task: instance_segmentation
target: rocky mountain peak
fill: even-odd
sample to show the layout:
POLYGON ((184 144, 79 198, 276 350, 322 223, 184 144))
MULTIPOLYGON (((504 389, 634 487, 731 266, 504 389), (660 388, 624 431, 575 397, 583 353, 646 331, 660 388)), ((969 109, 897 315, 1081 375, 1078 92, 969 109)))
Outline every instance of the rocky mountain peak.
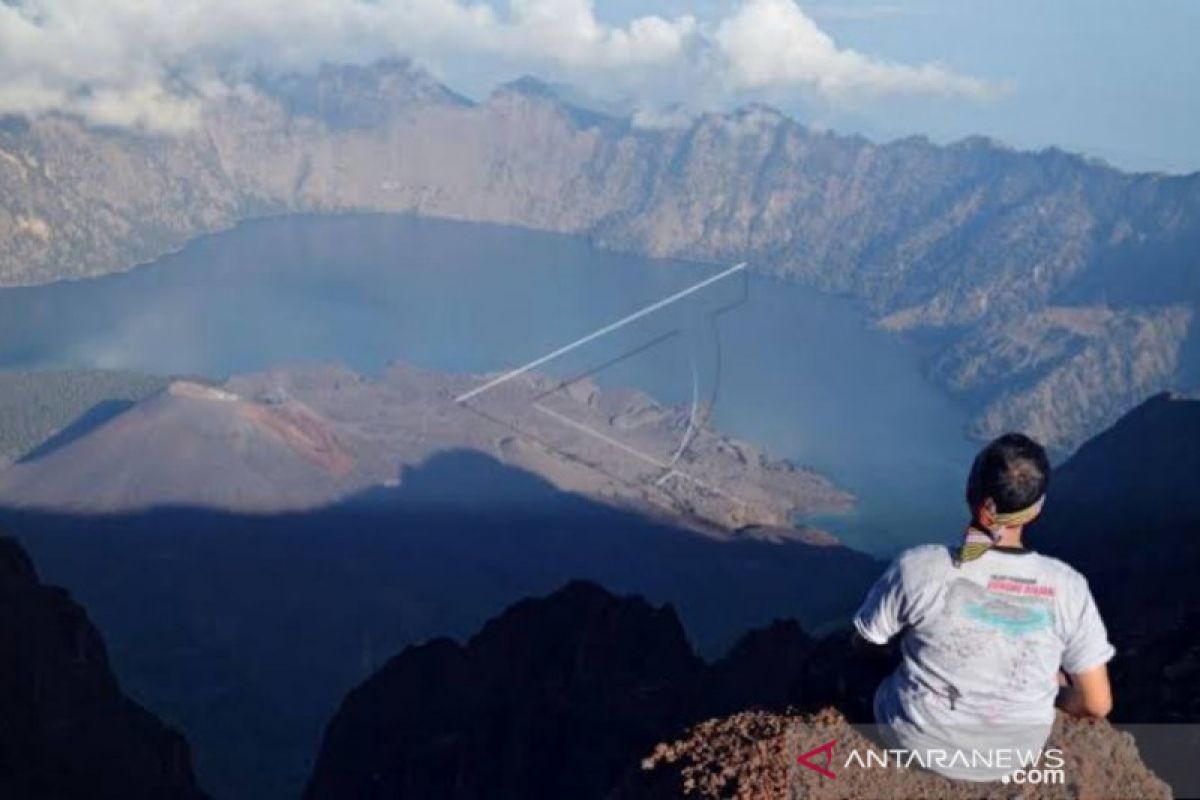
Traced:
POLYGON ((547 598, 520 602, 488 624, 464 646, 442 639, 405 650, 349 696, 329 726, 306 797, 311 798, 468 798, 595 797, 636 753, 688 718, 688 707, 702 664, 692 653, 673 610, 653 607, 638 598, 618 598, 590 583, 573 582, 547 598))
POLYGON ((516 95, 533 98, 541 98, 556 101, 560 99, 558 90, 551 84, 531 75, 523 75, 511 81, 502 84, 493 92, 493 96, 516 95))
POLYGON ((0 535, 0 684, 0 796, 10 800, 128 800, 204 800, 192 773, 188 746, 182 737, 123 694, 109 666, 104 642, 85 614, 63 590, 43 585, 23 548, 11 539, 0 535))
MULTIPOLYGON (((618 598, 592 581, 575 580, 543 600, 526 600, 518 602, 493 621, 489 621, 467 646, 508 658, 518 655, 522 648, 552 642, 561 654, 570 654, 571 658, 594 658, 609 659, 631 655, 645 663, 657 661, 674 666, 686 664, 695 657, 677 614, 671 606, 654 607, 640 597, 618 598)), ((534 654, 541 663, 536 669, 546 668, 546 652, 538 648, 534 654)))
POLYGON ((385 125, 396 118, 426 107, 467 107, 471 101, 452 91, 407 59, 393 58, 380 60, 366 65, 342 64, 323 64, 314 75, 292 74, 259 80, 259 86, 268 96, 278 100, 289 114, 317 119, 333 129, 370 129, 385 125))

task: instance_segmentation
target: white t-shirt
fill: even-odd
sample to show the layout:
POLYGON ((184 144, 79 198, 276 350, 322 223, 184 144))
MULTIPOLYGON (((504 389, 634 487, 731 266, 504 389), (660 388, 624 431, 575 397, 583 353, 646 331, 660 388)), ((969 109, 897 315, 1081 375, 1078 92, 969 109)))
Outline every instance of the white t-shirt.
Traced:
POLYGON ((902 632, 902 665, 879 686, 875 698, 875 721, 887 729, 901 748, 930 754, 918 763, 949 777, 973 780, 996 780, 1024 765, 1027 752, 1041 752, 1053 724, 1058 668, 1075 675, 1105 663, 1115 654, 1085 579, 1065 562, 1028 550, 993 548, 977 559, 955 566, 951 547, 928 545, 910 549, 898 556, 871 589, 854 619, 856 629, 865 640, 881 645, 902 632), (1013 754, 997 750, 1017 750, 1020 763, 1012 764, 1013 754))

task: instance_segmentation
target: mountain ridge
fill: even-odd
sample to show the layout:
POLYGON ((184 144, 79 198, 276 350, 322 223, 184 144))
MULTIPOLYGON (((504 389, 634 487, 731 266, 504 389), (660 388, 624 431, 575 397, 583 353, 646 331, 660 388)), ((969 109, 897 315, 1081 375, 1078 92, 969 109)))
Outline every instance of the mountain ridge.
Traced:
POLYGON ((403 61, 368 68, 331 67, 281 88, 234 93, 210 102, 199 128, 178 137, 88 128, 66 117, 45 117, 0 130, 0 283, 11 285, 107 273, 148 261, 196 237, 256 216, 294 212, 374 210, 516 225, 588 237, 598 246, 670 258, 749 261, 762 271, 856 297, 885 327, 929 337, 935 344, 933 375, 947 388, 968 398, 977 412, 973 434, 985 438, 1010 427, 1029 427, 1063 453, 1145 397, 1175 384, 1187 371, 1195 305, 1200 298, 1200 175, 1128 174, 1061 151, 1018 152, 973 137, 946 147, 911 137, 884 144, 812 130, 763 105, 700 116, 685 126, 652 128, 562 102, 542 84, 502 87, 477 104, 462 98, 403 61), (1033 363, 1003 355, 1028 349, 1026 328, 1065 338, 1052 357, 1033 363), (1068 329, 1043 319, 1047 308, 1070 314, 1110 309, 1109 324, 1068 329))

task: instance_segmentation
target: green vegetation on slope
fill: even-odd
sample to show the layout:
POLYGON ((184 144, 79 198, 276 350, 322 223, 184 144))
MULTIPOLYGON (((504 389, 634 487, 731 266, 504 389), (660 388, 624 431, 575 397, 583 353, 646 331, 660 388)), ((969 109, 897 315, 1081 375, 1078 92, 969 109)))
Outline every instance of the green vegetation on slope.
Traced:
POLYGON ((91 410, 107 403, 137 402, 161 390, 169 383, 169 378, 122 371, 66 369, 41 371, 0 372, 0 464, 20 459, 91 410))

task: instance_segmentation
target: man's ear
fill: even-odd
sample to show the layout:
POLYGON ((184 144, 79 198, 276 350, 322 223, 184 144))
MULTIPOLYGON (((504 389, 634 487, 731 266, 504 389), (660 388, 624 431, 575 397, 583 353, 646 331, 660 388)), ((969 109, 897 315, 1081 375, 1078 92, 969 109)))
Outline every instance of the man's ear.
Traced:
POLYGON ((974 510, 975 518, 977 522, 987 530, 991 530, 995 520, 996 508, 994 501, 990 497, 984 499, 974 510))

